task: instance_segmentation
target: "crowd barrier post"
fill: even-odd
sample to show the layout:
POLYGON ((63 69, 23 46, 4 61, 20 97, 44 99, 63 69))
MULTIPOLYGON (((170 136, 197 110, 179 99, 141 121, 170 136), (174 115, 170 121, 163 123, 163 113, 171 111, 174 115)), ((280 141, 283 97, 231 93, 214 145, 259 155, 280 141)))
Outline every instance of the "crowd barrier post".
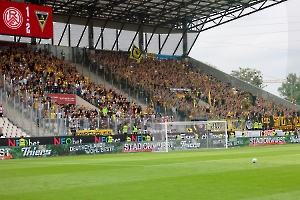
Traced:
MULTIPOLYGON (((12 94, 14 107, 13 114, 14 112, 14 119, 16 119, 16 100, 14 96, 14 94, 12 94)), ((17 125, 18 125, 18 124, 17 123, 17 125)))
MULTIPOLYGON (((89 74, 88 75, 90 81, 91 77, 90 74, 91 70, 91 66, 90 62, 88 66, 89 74)), ((87 84, 88 84, 88 83, 87 82, 87 84)))
POLYGON ((51 116, 50 107, 50 103, 49 101, 47 107, 48 105, 48 125, 50 129, 50 122, 51 116))
POLYGON ((5 73, 2 78, 3 78, 3 90, 6 91, 6 81, 5 76, 6 78, 5 73))
MULTIPOLYGON (((5 99, 5 106, 7 110, 8 108, 8 95, 6 91, 5 94, 6 92, 5 99)), ((8 118, 10 114, 11 113, 6 111, 5 114, 8 118)))
POLYGON ((96 57, 96 78, 97 76, 96 81, 97 88, 99 84, 98 78, 99 79, 98 69, 100 66, 99 67, 98 57, 96 57))
MULTIPOLYGON (((23 98, 22 101, 19 95, 20 101, 19 99, 21 108, 22 124, 21 122, 23 128, 24 126, 24 107, 23 98)), ((22 97, 24 98, 23 95, 22 97)))
POLYGON ((104 75, 107 73, 105 73, 107 69, 107 67, 105 63, 105 62, 104 60, 103 73, 103 81, 104 79, 103 84, 105 89, 105 85, 107 84, 105 84, 106 80, 106 76, 104 75))
MULTIPOLYGON (((30 109, 29 112, 30 110, 30 119, 32 122, 33 118, 33 111, 32 113, 30 109)), ((31 122, 30 127, 31 133, 33 129, 32 125, 33 126, 31 122)), ((26 103, 28 99, 26 97, 26 103)), ((27 94, 27 90, 26 89, 26 94, 27 94)), ((33 106, 33 103, 30 105, 33 106)), ((31 100, 34 98, 30 98, 31 100)), ((26 108, 29 109, 29 107, 26 108)), ((32 102, 33 102, 33 101, 32 100, 32 102)), ((27 95, 26 95, 26 96, 27 96, 27 95)))
POLYGON ((114 81, 113 76, 113 67, 111 63, 111 85, 113 90, 114 81))
POLYGON ((40 135, 39 127, 40 123, 39 125, 40 121, 40 117, 38 113, 38 109, 35 110, 36 121, 37 123, 36 128, 36 132, 39 137, 40 135))

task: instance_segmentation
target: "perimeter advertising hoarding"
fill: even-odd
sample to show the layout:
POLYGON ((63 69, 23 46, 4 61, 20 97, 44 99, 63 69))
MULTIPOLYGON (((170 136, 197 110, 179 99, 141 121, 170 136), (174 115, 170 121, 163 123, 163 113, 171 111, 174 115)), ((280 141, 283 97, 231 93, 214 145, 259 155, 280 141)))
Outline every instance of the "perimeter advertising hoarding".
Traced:
POLYGON ((32 37, 41 38, 53 38, 53 21, 52 8, 50 7, 15 2, 5 1, 1 1, 0 8, 0 34, 18 36, 32 37))
MULTIPOLYGON (((69 144, 53 145, 55 144, 44 145, 30 146, 26 147, 16 146, 14 147, 0 146, 0 159, 24 158, 29 157, 38 157, 59 156, 88 155, 114 153, 139 152, 151 152, 156 151, 164 144, 163 142, 149 141, 140 141, 135 143, 129 142, 95 143, 85 144, 69 144)), ((239 138, 229 139, 228 143, 229 147, 255 146, 252 144, 261 145, 270 145, 291 144, 300 143, 299 137, 295 136, 291 136, 289 137, 265 137, 255 138, 251 140, 250 138, 239 138), (254 139, 257 142, 253 142, 254 139)), ((177 142, 177 140, 173 140, 168 143, 169 150, 185 150, 199 148, 201 146, 192 148, 192 147, 187 148, 184 143, 177 142)), ((199 138, 198 143, 204 143, 206 142, 199 138)), ((201 148, 205 148, 204 144, 201 148)))
MULTIPOLYGON (((25 140, 26 146, 50 145, 56 145, 73 144, 71 145, 78 144, 99 143, 109 143, 130 142, 136 142, 151 141, 152 139, 150 135, 143 135, 139 134, 131 135, 133 134, 129 134, 127 135, 116 135, 88 136, 65 136, 43 137, 30 137, 24 138, 25 140)), ((0 146, 19 146, 19 139, 21 138, 0 138, 0 146)))

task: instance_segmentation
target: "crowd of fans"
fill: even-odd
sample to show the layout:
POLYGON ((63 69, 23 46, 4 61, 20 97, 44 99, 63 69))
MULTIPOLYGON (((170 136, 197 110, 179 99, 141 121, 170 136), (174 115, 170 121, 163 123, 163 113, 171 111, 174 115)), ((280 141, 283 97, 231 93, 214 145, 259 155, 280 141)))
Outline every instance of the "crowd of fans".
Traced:
POLYGON ((209 119, 245 119, 262 122, 265 117, 278 116, 291 117, 295 118, 300 116, 300 112, 295 110, 290 109, 282 105, 278 105, 273 102, 268 101, 254 95, 248 98, 244 95, 245 93, 242 89, 220 81, 211 75, 203 73, 200 68, 196 68, 188 64, 184 64, 180 61, 171 59, 163 60, 148 58, 144 58, 141 63, 137 64, 130 60, 126 54, 114 53, 102 53, 95 55, 89 55, 90 60, 99 59, 99 66, 105 66, 104 70, 107 76, 113 76, 117 80, 126 80, 131 88, 142 88, 146 93, 151 94, 152 106, 158 114, 162 106, 174 111, 177 110, 191 119, 199 117, 205 117, 209 119), (179 95, 172 88, 188 91, 183 95, 179 95), (200 107, 199 100, 206 102, 206 105, 200 107))
MULTIPOLYGON (((101 123, 103 119, 130 118, 136 118, 140 121, 144 121, 145 115, 152 114, 152 110, 148 108, 143 111, 141 106, 118 93, 113 89, 107 89, 101 84, 97 85, 86 77, 81 76, 74 66, 65 61, 59 59, 50 52, 46 50, 26 48, 20 48, 9 46, 2 46, 0 49, 0 62, 1 76, 6 76, 3 85, 9 96, 21 100, 20 103, 25 109, 29 107, 35 110, 39 119, 67 119, 63 121, 69 128, 86 129, 93 129, 104 128, 110 124, 101 123), (98 109, 93 109, 89 106, 67 105, 60 105, 44 94, 48 93, 60 93, 75 94, 83 98, 98 109)), ((38 127, 41 120, 37 119, 38 127)))
POLYGON ((4 86, 9 95, 20 99, 23 106, 39 110, 39 117, 47 119, 66 119, 66 126, 79 129, 90 129, 107 128, 114 123, 111 119, 107 124, 105 119, 134 118, 133 123, 141 126, 150 118, 146 116, 161 116, 161 107, 171 110, 175 115, 180 114, 188 118, 205 117, 209 119, 248 119, 261 121, 265 116, 299 116, 299 112, 265 100, 259 97, 254 98, 252 103, 245 103, 244 91, 240 88, 221 82, 211 75, 203 73, 200 68, 196 68, 188 64, 184 64, 177 60, 169 59, 162 60, 146 58, 139 63, 130 60, 127 54, 113 53, 101 53, 96 55, 91 53, 85 52, 90 64, 108 77, 112 77, 116 80, 127 85, 135 90, 142 90, 149 99, 149 107, 145 110, 139 105, 120 94, 115 89, 107 89, 104 85, 95 83, 80 74, 72 64, 59 59, 47 50, 6 46, 1 46, 0 51, 0 62, 1 76, 5 75, 5 81, 4 86), (66 93, 79 95, 98 109, 75 105, 60 105, 44 95, 48 93, 66 93), (178 94, 175 89, 186 92, 178 94), (203 105, 200 100, 208 103, 203 105))

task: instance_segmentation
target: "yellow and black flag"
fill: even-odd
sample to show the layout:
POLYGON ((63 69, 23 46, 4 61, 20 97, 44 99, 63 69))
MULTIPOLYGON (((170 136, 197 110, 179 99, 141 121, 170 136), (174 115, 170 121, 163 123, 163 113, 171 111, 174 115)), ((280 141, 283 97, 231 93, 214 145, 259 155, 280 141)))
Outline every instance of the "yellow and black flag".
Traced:
POLYGON ((208 94, 208 104, 211 105, 212 105, 211 96, 211 91, 209 89, 208 94))
POLYGON ((133 59, 137 60, 138 64, 141 60, 142 58, 142 53, 140 49, 135 45, 133 43, 132 50, 130 52, 130 58, 133 59))

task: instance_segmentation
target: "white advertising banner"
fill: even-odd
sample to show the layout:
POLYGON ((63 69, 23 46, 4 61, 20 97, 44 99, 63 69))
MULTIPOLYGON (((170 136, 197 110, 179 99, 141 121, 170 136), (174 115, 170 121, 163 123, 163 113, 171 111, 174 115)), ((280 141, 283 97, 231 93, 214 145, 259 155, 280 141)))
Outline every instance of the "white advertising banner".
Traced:
MULTIPOLYGON (((267 130, 263 131, 259 130, 254 130, 252 131, 244 131, 245 135, 245 137, 253 137, 268 136, 272 136, 273 130, 267 130)), ((275 131, 277 134, 277 136, 284 136, 285 134, 285 132, 281 130, 275 130, 275 131)), ((242 131, 235 131, 235 137, 242 137, 242 131)))

